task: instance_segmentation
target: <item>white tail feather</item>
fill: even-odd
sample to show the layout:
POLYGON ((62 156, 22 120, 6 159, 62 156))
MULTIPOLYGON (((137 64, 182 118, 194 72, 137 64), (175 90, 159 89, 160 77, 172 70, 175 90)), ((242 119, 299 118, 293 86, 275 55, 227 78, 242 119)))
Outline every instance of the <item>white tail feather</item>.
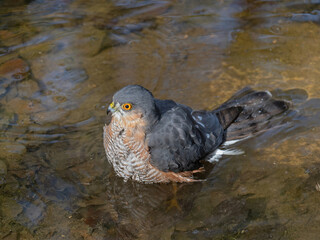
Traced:
POLYGON ((207 157, 206 160, 211 163, 219 161, 222 156, 225 155, 239 155, 244 154, 244 151, 240 149, 236 149, 234 148, 232 149, 218 149, 207 157))

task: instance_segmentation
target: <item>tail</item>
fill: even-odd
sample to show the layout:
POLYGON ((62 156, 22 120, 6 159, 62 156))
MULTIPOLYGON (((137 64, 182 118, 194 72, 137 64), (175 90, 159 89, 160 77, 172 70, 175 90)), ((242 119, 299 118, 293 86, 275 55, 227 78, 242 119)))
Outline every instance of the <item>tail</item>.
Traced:
POLYGON ((287 111, 290 107, 290 103, 286 101, 273 99, 271 93, 267 91, 255 91, 249 88, 244 88, 237 93, 230 99, 223 104, 217 109, 213 111, 217 114, 220 122, 226 131, 225 141, 238 140, 252 136, 272 128, 280 126, 281 114, 287 111))

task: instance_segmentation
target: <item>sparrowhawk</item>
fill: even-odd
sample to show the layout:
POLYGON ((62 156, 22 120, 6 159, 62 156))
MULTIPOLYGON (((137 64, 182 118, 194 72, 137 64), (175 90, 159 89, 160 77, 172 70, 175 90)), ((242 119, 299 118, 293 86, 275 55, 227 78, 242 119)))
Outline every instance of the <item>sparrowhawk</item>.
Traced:
POLYGON ((104 126, 104 146, 108 160, 112 165, 117 175, 127 180, 131 179, 135 181, 147 183, 174 182, 192 182, 197 180, 193 178, 193 174, 203 170, 201 160, 216 150, 227 140, 243 139, 272 127, 272 119, 289 109, 289 102, 273 99, 271 93, 267 91, 255 91, 249 88, 241 90, 215 110, 209 111, 196 111, 185 105, 177 103, 171 100, 164 100, 156 99, 150 91, 139 85, 128 85, 114 94, 113 101, 108 108, 108 112, 112 112, 111 124, 104 126))

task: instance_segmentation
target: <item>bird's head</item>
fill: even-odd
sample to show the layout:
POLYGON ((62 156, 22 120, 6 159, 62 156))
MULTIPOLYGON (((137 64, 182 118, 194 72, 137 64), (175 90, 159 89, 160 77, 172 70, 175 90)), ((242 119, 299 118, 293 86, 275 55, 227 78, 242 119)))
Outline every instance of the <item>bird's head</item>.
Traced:
POLYGON ((158 118, 158 113, 156 109, 154 98, 151 92, 143 87, 138 85, 128 85, 120 90, 114 94, 113 98, 113 102, 108 107, 107 113, 112 113, 112 118, 118 118, 122 120, 131 121, 135 121, 140 119, 144 120, 146 125, 153 124, 158 118))

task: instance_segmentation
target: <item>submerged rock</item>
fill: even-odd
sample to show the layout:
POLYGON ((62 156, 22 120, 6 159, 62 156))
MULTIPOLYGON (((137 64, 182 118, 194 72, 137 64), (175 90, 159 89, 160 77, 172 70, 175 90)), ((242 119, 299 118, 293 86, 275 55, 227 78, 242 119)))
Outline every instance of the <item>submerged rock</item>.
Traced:
POLYGON ((10 142, 0 142, 0 156, 1 158, 16 157, 16 156, 24 154, 26 151, 26 147, 23 145, 18 143, 10 142))
POLYGON ((58 109, 56 110, 48 111, 44 111, 36 113, 31 115, 31 120, 36 123, 39 124, 44 124, 52 122, 60 122, 65 120, 68 113, 69 112, 63 109, 58 109))
POLYGON ((34 94, 40 90, 40 89, 36 81, 32 80, 28 80, 20 82, 19 81, 18 87, 17 85, 18 91, 18 93, 19 97, 23 98, 24 97, 32 97, 33 95, 34 94))
POLYGON ((54 49, 56 44, 50 41, 46 41, 35 45, 31 45, 21 49, 19 52, 20 56, 31 61, 37 58, 44 56, 54 49))
POLYGON ((6 103, 16 114, 29 114, 38 112, 46 110, 45 109, 45 107, 38 101, 34 100, 24 99, 16 97, 6 103))
POLYGON ((26 147, 22 144, 11 142, 0 142, 0 159, 4 159, 5 160, 7 164, 7 168, 10 170, 20 169, 24 167, 21 164, 21 162, 25 153, 26 153, 26 147))
POLYGON ((6 88, 6 92, 4 96, 4 98, 2 102, 4 102, 5 104, 3 105, 6 105, 6 102, 7 102, 17 97, 18 96, 18 92, 17 88, 15 84, 10 85, 12 86, 6 88), (5 102, 4 101, 5 99, 5 102))
POLYGON ((105 32, 97 29, 91 26, 84 26, 82 30, 79 34, 79 38, 78 37, 77 40, 74 44, 78 51, 82 54, 86 56, 94 56, 99 53, 101 46, 106 34, 105 32), (79 42, 78 38, 79 39, 81 39, 79 42))
POLYGON ((4 197, 0 198, 0 211, 2 215, 2 217, 8 221, 15 219, 23 210, 23 206, 22 206, 13 199, 7 197, 4 197))
MULTIPOLYGON (((4 131, 5 130, 9 127, 17 122, 17 115, 14 113, 10 111, 8 111, 0 105, 0 130, 4 131)), ((1 152, 0 154, 1 156, 1 152)))
MULTIPOLYGON (((30 116, 30 114, 19 114, 17 124, 20 127, 25 127, 23 126, 27 127, 31 125, 32 123, 30 116)), ((18 130, 17 132, 21 133, 19 132, 22 132, 18 130)))
POLYGON ((0 161, 0 177, 2 175, 6 175, 7 173, 7 167, 5 163, 1 160, 0 161))
POLYGON ((15 58, 17 59, 12 59, 0 65, 0 88, 4 88, 8 87, 12 83, 20 81, 26 78, 30 73, 30 68, 26 62, 20 58, 15 58))

